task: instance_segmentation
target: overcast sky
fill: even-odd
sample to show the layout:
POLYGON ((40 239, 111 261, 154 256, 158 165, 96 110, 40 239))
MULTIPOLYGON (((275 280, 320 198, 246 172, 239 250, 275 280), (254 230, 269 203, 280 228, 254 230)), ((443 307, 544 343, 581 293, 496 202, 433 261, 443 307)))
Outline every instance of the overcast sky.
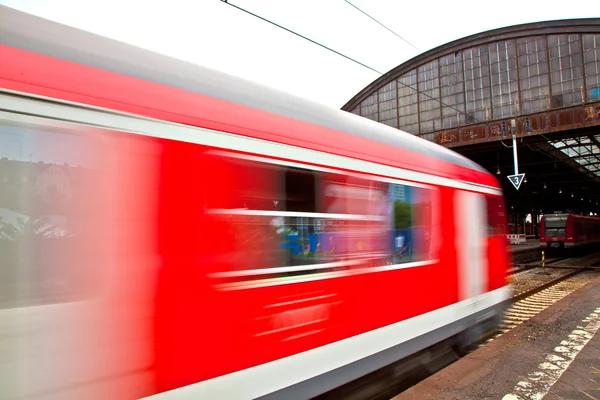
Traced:
MULTIPOLYGON (((232 7, 219 0, 101 0, 0 0, 2 4, 53 20, 267 85, 334 107, 338 108, 380 75, 232 7)), ((555 3, 535 0, 505 0, 494 2, 475 0, 452 1, 349 0, 396 32, 422 52, 462 37, 496 28, 531 22, 560 19, 599 17, 598 8, 587 2, 572 1, 555 3)), ((229 2, 267 18, 379 70, 385 72, 419 54, 417 50, 381 27, 343 0, 229 0, 229 2)))

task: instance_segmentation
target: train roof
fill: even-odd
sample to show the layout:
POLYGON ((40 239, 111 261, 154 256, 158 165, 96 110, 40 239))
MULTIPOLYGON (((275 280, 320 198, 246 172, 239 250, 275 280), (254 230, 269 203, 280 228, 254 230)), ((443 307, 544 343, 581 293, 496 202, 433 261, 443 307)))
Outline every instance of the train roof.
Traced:
POLYGON ((6 7, 0 5, 0 44, 152 82, 208 96, 336 130, 431 157, 476 171, 488 173, 484 168, 463 156, 446 148, 397 129, 336 109, 328 107, 223 73, 120 42, 6 7))

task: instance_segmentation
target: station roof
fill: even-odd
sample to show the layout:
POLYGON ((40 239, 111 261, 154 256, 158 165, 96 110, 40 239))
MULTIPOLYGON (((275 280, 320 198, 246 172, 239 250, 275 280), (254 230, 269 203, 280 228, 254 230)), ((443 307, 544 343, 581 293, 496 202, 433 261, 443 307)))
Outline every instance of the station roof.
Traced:
POLYGON ((525 173, 525 179, 517 191, 506 177, 514 173, 514 165, 513 144, 511 139, 480 145, 467 146, 459 149, 461 153, 483 166, 497 177, 502 185, 508 210, 520 214, 531 213, 535 214, 559 211, 569 211, 585 213, 595 212, 600 214, 600 148, 598 144, 598 134, 591 134, 587 136, 566 137, 553 140, 530 140, 533 138, 520 138, 516 140, 518 157, 518 168, 520 173, 525 173))
POLYGON ((451 42, 422 54, 396 67, 373 82, 351 99, 342 109, 411 133, 457 151, 483 166, 498 177, 504 188, 508 208, 518 213, 569 210, 585 213, 600 211, 596 204, 600 202, 600 18, 543 22, 507 27, 477 34, 451 42), (513 133, 517 139, 520 172, 526 173, 526 180, 517 192, 506 176, 514 173, 512 143, 513 133))

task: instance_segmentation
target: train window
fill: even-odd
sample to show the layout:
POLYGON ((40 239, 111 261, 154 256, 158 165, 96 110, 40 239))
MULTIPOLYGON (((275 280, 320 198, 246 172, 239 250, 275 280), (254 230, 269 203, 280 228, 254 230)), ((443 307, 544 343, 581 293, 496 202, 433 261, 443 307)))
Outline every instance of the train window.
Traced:
POLYGON ((94 271, 100 271, 103 257, 108 240, 105 212, 108 205, 106 178, 102 173, 103 157, 102 146, 91 137, 52 127, 0 119, 0 177, 4 177, 0 185, 0 309, 76 300, 89 295, 97 290, 98 279, 94 271))
POLYGON ((389 193, 392 205, 391 210, 393 216, 392 220, 392 260, 394 264, 428 260, 435 258, 434 233, 433 197, 430 189, 421 188, 398 184, 391 184, 389 193))
POLYGON ((222 235, 227 244, 225 251, 218 255, 218 275, 230 277, 265 277, 295 275, 343 269, 356 265, 360 260, 377 258, 382 266, 389 255, 389 231, 386 193, 387 185, 345 175, 325 173, 299 168, 269 164, 235 157, 217 157, 214 162, 218 163, 219 177, 206 202, 207 214, 213 218, 214 231, 222 235))
POLYGON ((293 167, 270 164, 242 158, 225 156, 217 159, 219 174, 218 181, 208 195, 206 213, 213 222, 211 230, 222 236, 228 245, 218 255, 212 276, 233 280, 266 279, 294 275, 341 271, 360 267, 379 266, 429 260, 435 258, 433 197, 429 189, 381 182, 344 174, 328 173, 293 167))
POLYGON ((544 231, 545 236, 550 237, 565 237, 566 235, 567 215, 554 215, 552 216, 545 216, 544 219, 545 233, 544 231))
POLYGON ((389 254, 388 236, 389 230, 387 210, 388 204, 386 196, 387 184, 357 177, 337 174, 320 174, 320 210, 323 214, 318 241, 326 247, 322 250, 332 258, 346 260, 351 264, 355 261, 364 261, 368 260, 375 265, 384 263, 389 254))

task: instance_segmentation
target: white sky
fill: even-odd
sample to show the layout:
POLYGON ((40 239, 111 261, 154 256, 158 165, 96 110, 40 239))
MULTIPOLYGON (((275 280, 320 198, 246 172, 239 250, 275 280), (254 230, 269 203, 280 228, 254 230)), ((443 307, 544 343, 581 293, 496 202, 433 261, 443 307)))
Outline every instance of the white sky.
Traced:
MULTIPOLYGON (((101 0, 0 0, 2 4, 82 29, 274 87, 320 103, 339 108, 358 92, 377 78, 378 74, 232 7, 219 0, 101 0)), ((553 2, 534 0, 504 0, 498 1, 464 0, 447 1, 383 0, 350 0, 356 5, 386 25, 421 50, 425 51, 456 39, 495 28, 545 20, 599 17, 589 2, 553 2)), ((342 0, 228 0, 230 2, 271 20, 358 60, 384 73, 417 55, 417 51, 342 0)))

